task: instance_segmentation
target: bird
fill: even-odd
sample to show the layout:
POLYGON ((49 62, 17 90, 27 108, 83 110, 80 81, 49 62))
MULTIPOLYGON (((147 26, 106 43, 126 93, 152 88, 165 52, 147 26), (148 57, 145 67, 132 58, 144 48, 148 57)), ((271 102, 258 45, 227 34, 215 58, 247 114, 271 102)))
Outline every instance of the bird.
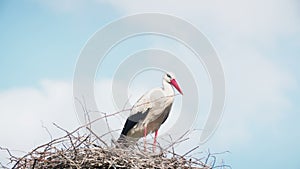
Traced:
POLYGON ((173 86, 182 96, 183 93, 176 80, 174 73, 170 72, 166 72, 162 79, 162 87, 158 87, 148 91, 133 105, 129 115, 124 125, 120 136, 116 142, 120 145, 128 145, 129 140, 134 142, 138 140, 144 136, 144 151, 146 151, 146 136, 151 133, 155 133, 154 135, 153 148, 153 152, 155 152, 158 133, 158 131, 161 126, 167 119, 171 110, 172 105, 174 100, 175 92, 173 86))

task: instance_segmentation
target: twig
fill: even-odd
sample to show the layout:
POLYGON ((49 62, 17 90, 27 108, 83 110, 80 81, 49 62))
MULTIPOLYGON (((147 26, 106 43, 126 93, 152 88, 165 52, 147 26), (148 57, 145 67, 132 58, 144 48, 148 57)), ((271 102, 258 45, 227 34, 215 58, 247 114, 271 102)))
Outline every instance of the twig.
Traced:
POLYGON ((187 152, 183 155, 181 156, 184 157, 188 154, 199 148, 199 146, 197 146, 187 152))
POLYGON ((100 141, 107 147, 109 146, 99 137, 89 128, 87 127, 88 130, 100 141))
POLYGON ((42 127, 42 128, 46 129, 45 130, 48 134, 50 138, 50 140, 53 140, 53 138, 50 132, 46 126, 44 126, 43 121, 41 121, 42 127))

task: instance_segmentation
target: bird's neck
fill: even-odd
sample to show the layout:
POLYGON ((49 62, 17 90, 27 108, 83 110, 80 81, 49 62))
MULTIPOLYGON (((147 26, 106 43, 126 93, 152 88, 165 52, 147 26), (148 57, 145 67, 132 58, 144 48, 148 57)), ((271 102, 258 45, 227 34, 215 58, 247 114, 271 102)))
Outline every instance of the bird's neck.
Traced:
POLYGON ((174 90, 171 85, 172 84, 170 84, 164 80, 163 81, 163 89, 166 96, 169 96, 174 95, 174 90))

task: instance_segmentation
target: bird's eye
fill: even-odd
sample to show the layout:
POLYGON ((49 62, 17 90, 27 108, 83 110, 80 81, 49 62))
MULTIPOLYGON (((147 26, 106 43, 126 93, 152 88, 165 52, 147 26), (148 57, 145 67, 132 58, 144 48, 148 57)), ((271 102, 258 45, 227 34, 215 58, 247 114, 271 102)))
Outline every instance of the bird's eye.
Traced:
POLYGON ((171 78, 172 77, 168 74, 167 73, 167 77, 171 78))

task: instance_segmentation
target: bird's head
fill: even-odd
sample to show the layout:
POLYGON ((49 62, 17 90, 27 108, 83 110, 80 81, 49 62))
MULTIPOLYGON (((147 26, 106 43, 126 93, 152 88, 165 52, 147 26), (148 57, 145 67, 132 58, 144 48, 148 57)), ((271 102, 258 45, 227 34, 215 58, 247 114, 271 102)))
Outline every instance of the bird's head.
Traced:
POLYGON ((170 84, 175 87, 178 92, 183 95, 183 93, 176 80, 174 79, 176 79, 174 73, 168 72, 165 74, 163 79, 170 84))

